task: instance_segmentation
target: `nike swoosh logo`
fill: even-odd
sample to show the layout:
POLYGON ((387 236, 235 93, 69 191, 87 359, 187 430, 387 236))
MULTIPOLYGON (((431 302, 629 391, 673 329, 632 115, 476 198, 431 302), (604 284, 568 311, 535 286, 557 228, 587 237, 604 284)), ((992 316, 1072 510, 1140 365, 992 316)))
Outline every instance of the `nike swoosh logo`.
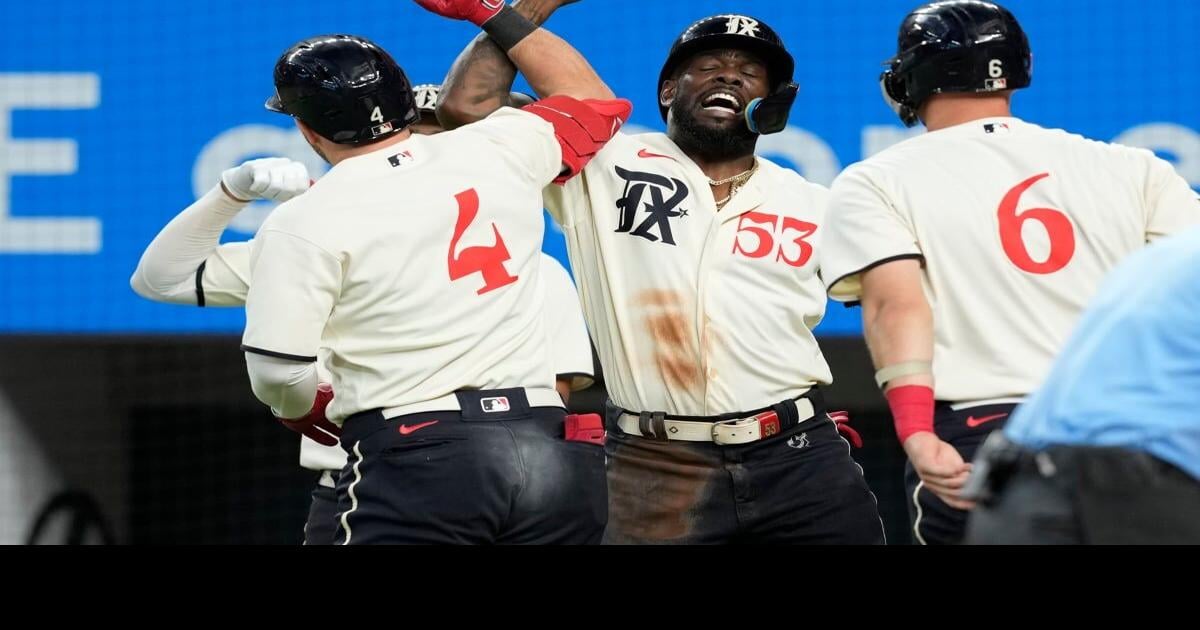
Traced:
POLYGON ((986 423, 1005 417, 1010 414, 1004 413, 978 418, 978 419, 972 416, 968 418, 966 423, 969 428, 975 428, 986 423))
POLYGON ((637 154, 639 158, 662 158, 666 159, 675 160, 673 157, 665 155, 658 154, 650 152, 646 149, 642 149, 637 154))
POLYGON ((437 420, 411 426, 407 425, 401 425, 399 428, 399 433, 404 436, 406 436, 420 430, 439 423, 437 420))

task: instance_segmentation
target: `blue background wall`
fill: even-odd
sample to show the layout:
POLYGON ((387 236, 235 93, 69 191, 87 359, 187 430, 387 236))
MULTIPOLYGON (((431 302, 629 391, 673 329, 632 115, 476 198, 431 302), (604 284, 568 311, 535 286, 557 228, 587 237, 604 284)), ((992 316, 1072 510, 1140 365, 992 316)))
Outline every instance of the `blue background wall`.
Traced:
MULTIPOLYGON (((145 303, 128 289, 128 278, 143 248, 168 219, 215 183, 221 170, 257 155, 282 154, 320 166, 286 119, 263 110, 275 57, 293 41, 319 33, 350 32, 373 38, 392 52, 416 82, 439 82, 454 57, 475 32, 469 25, 444 21, 404 1, 361 0, 355 3, 125 0, 111 3, 46 0, 8 4, 0 43, 0 333, 240 332, 241 309, 201 310, 145 303)), ((734 10, 764 19, 783 35, 797 60, 802 92, 788 131, 765 142, 762 151, 789 164, 813 180, 828 184, 840 169, 903 137, 903 130, 880 98, 877 77, 883 60, 893 52, 896 26, 916 2, 905 0, 766 1, 762 0, 587 0, 561 10, 548 25, 580 48, 617 93, 635 101, 633 124, 660 129, 653 85, 670 41, 695 18, 734 10)), ((1148 146, 1172 161, 1193 186, 1200 186, 1200 43, 1200 3, 1193 0, 1012 0, 1008 3, 1029 31, 1035 51, 1035 87, 1017 96, 1017 115, 1047 126, 1063 127, 1091 137, 1148 146)), ((822 334, 858 334, 858 312, 832 305, 822 334)), ((248 238, 269 206, 246 212, 228 238, 248 238)), ((549 226, 546 249, 565 259, 560 233, 549 226)))

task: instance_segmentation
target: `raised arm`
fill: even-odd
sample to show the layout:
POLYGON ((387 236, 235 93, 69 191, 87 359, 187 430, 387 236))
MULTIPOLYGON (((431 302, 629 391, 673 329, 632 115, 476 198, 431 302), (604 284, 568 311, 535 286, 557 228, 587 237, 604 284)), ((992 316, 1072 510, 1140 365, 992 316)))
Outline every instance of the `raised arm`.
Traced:
MULTIPOLYGON (((451 129, 480 120, 502 106, 522 106, 527 103, 513 103, 510 96, 517 69, 506 53, 485 33, 481 33, 463 51, 455 61, 443 82, 437 108, 437 116, 444 128, 451 129)), ((513 9, 537 26, 543 24, 556 9, 580 0, 519 0, 512 5, 513 9)))

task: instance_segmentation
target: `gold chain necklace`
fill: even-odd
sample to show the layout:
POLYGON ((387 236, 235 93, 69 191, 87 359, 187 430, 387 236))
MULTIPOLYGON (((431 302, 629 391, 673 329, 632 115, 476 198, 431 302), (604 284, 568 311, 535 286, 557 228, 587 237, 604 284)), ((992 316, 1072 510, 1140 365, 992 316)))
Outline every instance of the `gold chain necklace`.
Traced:
POLYGON ((709 185, 715 188, 727 184, 732 183, 729 195, 723 199, 716 201, 716 205, 719 212, 727 204, 738 191, 756 172, 759 166, 759 163, 756 158, 751 168, 741 173, 735 175, 731 177, 715 181, 709 178, 709 185))

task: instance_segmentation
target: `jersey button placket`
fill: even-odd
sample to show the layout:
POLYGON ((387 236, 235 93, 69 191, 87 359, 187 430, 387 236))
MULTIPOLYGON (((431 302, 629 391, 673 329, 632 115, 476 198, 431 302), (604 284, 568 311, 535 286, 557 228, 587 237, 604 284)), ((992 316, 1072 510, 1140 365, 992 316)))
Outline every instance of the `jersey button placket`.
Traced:
POLYGON ((714 413, 714 401, 710 400, 710 393, 715 390, 710 385, 719 375, 717 367, 711 364, 711 356, 709 338, 711 326, 708 314, 709 284, 717 281, 717 276, 722 270, 720 251, 722 218, 714 212, 711 216, 701 253, 699 265, 696 306, 696 328, 699 332, 699 353, 702 369, 705 376, 704 403, 706 415, 714 413))

